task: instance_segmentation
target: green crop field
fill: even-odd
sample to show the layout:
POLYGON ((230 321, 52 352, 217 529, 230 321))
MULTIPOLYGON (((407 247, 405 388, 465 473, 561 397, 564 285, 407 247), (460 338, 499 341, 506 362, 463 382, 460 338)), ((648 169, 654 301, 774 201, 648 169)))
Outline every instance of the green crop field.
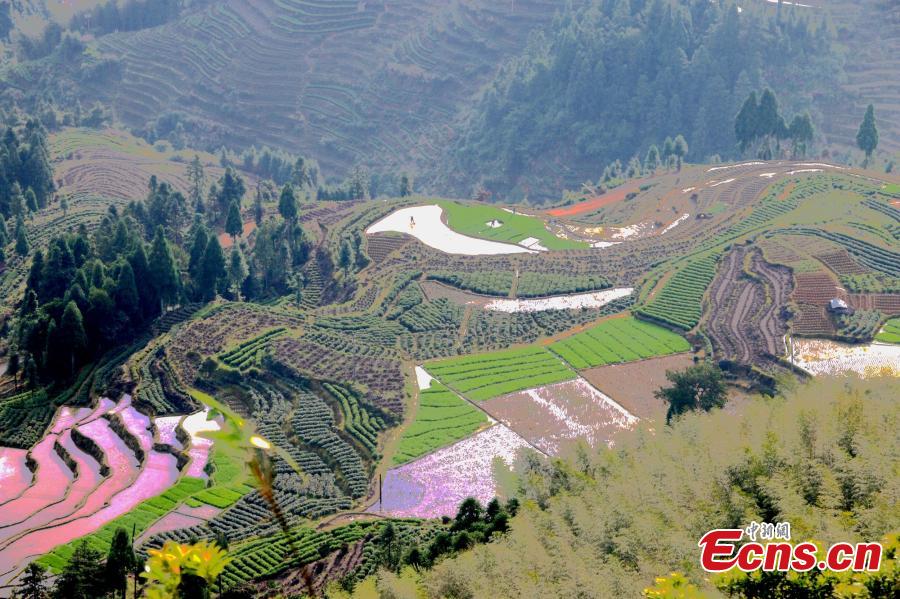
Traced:
POLYGON ((550 349, 556 353, 576 368, 585 368, 632 361, 657 356, 688 351, 691 347, 684 338, 664 328, 631 317, 627 318, 607 320, 590 329, 551 345, 550 349))
POLYGON ((546 349, 539 347, 524 348, 443 360, 426 366, 427 371, 446 384, 472 400, 480 401, 521 390, 568 380, 575 378, 577 374, 546 349))
POLYGON ((450 201, 437 202, 446 213, 448 225, 457 232, 467 235, 515 244, 527 238, 537 238, 543 247, 551 250, 574 249, 584 249, 589 247, 589 243, 559 238, 547 230, 543 221, 536 217, 520 214, 513 214, 495 206, 486 205, 466 204, 450 201), (495 229, 487 224, 495 220, 499 221, 503 224, 495 229))
POLYGON ((405 430, 400 440, 394 460, 395 464, 401 464, 407 462, 466 437, 488 423, 486 415, 436 381, 432 381, 431 386, 420 393, 420 401, 414 422, 405 430))
POLYGON ((888 343, 900 344, 900 318, 895 318, 888 321, 881 332, 874 338, 878 341, 888 343))

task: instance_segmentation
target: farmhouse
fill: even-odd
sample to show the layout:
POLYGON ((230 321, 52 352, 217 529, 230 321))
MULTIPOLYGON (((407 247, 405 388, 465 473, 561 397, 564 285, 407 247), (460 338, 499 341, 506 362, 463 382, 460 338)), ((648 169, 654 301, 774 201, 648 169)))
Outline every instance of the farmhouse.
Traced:
POLYGON ((828 308, 829 311, 836 314, 848 314, 852 312, 848 305, 845 301, 839 298, 834 298, 829 301, 828 308))

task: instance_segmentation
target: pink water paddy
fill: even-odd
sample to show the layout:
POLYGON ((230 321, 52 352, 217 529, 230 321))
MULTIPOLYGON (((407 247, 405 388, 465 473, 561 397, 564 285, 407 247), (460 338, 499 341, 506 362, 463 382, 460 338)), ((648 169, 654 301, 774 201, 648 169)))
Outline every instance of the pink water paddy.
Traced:
POLYGON ((157 496, 173 486, 179 476, 175 457, 167 453, 160 453, 151 451, 148 455, 143 468, 133 484, 114 496, 107 506, 85 517, 27 533, 0 550, 0 585, 4 584, 4 577, 10 577, 15 569, 29 559, 46 553, 58 546, 67 543, 96 531, 105 524, 128 512, 145 500, 157 496))
POLYGON ((83 506, 65 520, 89 516, 104 507, 110 500, 114 496, 129 486, 138 474, 138 464, 134 454, 112 430, 107 419, 100 418, 79 427, 80 432, 94 441, 97 445, 103 449, 109 470, 109 475, 86 500, 83 506))
POLYGON ((383 502, 380 507, 376 504, 371 510, 392 516, 432 518, 455 515, 459 505, 466 497, 475 497, 484 504, 497 495, 497 486, 494 477, 494 461, 498 458, 511 465, 518 451, 528 447, 528 443, 514 432, 502 424, 497 424, 492 427, 414 461, 388 471, 383 483, 383 502))
POLYGON ((179 450, 183 449, 183 446, 176 436, 176 429, 182 417, 179 416, 156 417, 153 422, 157 430, 158 441, 179 450))
POLYGON ((206 410, 189 415, 183 420, 181 427, 191 436, 191 445, 188 450, 188 454, 191 460, 185 473, 188 476, 205 479, 208 475, 203 471, 208 461, 210 448, 214 445, 212 440, 202 436, 200 434, 220 430, 220 424, 215 420, 206 420, 210 410, 206 410))
POLYGON ((15 524, 0 528, 0 547, 4 546, 8 541, 25 532, 39 528, 49 523, 70 515, 81 506, 88 496, 102 481, 99 465, 94 458, 83 452, 75 445, 71 438, 71 430, 66 430, 59 437, 59 442, 66 450, 76 464, 77 477, 69 488, 69 492, 64 499, 37 512, 15 524))
POLYGON ((127 431, 138 440, 140 446, 143 451, 147 452, 151 450, 153 445, 153 440, 152 435, 149 430, 150 422, 150 418, 137 411, 134 407, 129 405, 118 414, 125 425, 127 431))
POLYGON ((182 505, 174 511, 164 516, 147 529, 138 539, 138 544, 157 534, 185 528, 202 524, 213 518, 221 512, 221 509, 208 505, 203 505, 195 508, 186 505, 182 505))
POLYGON ((84 407, 80 408, 73 408, 65 406, 58 410, 50 432, 58 434, 69 429, 77 423, 85 419, 92 414, 91 408, 84 407))
POLYGON ((20 495, 28 486, 32 479, 32 473, 26 466, 27 450, 8 448, 0 448, 0 505, 20 495))
POLYGON ((69 485, 74 477, 72 473, 54 450, 54 443, 57 438, 57 434, 49 434, 36 445, 31 451, 32 458, 37 462, 37 468, 32 485, 19 496, 4 504, 0 514, 0 527, 10 525, 28 517, 38 511, 63 499, 69 485))

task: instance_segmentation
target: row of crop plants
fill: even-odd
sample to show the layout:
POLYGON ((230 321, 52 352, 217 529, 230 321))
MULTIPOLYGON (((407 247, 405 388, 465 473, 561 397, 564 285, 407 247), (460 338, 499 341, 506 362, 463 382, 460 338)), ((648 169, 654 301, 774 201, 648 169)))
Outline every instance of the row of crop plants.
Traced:
POLYGON ((702 305, 704 294, 714 278, 719 255, 712 253, 695 259, 679 270, 665 283, 647 303, 636 310, 638 314, 672 325, 685 330, 690 330, 698 324, 702 313, 702 305))
POLYGON ((432 381, 431 386, 419 392, 419 403, 414 420, 403 432, 394 457, 394 464, 403 464, 466 437, 489 423, 485 414, 436 381, 432 381))
POLYGON ((470 399, 477 401, 485 400, 516 391, 572 379, 578 376, 555 355, 542 347, 527 347, 524 348, 453 358, 427 364, 426 370, 442 382, 470 399))
POLYGON ((344 419, 344 430, 363 445, 370 453, 375 454, 377 446, 378 434, 387 428, 387 424, 381 416, 371 413, 368 407, 360 403, 355 394, 343 387, 329 383, 323 383, 324 388, 339 402, 344 419))
POLYGON ((664 328, 629 317, 606 320, 592 328, 550 345, 550 349, 574 367, 579 369, 632 361, 669 354, 690 351, 690 346, 684 338, 664 328))
POLYGON ((286 329, 283 327, 278 327, 241 343, 236 347, 220 354, 219 359, 224 363, 229 366, 240 370, 244 370, 252 366, 258 365, 262 355, 268 346, 268 341, 285 333, 286 329))

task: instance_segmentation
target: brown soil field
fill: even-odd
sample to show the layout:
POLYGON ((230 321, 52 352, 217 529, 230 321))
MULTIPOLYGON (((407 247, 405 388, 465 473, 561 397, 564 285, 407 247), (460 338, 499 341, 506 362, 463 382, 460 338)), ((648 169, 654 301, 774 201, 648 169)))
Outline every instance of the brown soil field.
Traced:
POLYGON ((471 305, 482 307, 488 303, 497 299, 496 297, 489 297, 457 289, 436 281, 426 280, 419 283, 421 288, 427 299, 431 301, 443 298, 460 305, 471 305))
POLYGON ((612 398, 635 416, 659 422, 665 422, 666 406, 662 401, 656 399, 653 394, 659 388, 667 384, 665 376, 666 370, 680 370, 692 365, 693 360, 690 352, 628 363, 597 367, 582 371, 582 376, 601 391, 612 398))

